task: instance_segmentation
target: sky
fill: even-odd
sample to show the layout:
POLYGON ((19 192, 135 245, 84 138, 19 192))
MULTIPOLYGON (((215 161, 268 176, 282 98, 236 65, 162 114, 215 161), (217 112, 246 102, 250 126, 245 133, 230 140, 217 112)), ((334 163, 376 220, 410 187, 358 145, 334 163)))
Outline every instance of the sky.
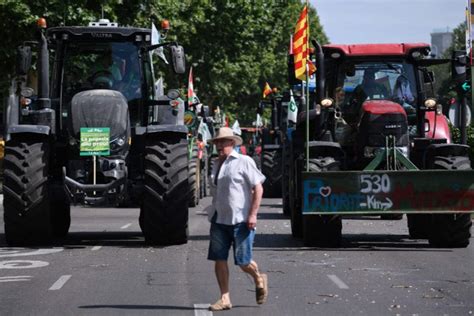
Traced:
POLYGON ((311 5, 316 8, 324 30, 331 43, 340 44, 375 43, 402 42, 422 42, 431 43, 430 34, 434 31, 452 30, 465 20, 465 10, 468 0, 310 0, 311 5))

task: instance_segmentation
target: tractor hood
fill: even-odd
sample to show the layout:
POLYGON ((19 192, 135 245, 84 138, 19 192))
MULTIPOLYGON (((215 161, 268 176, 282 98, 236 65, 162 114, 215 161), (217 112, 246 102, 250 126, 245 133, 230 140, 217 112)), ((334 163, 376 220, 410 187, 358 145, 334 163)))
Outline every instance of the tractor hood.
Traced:
MULTIPOLYGON (((81 127, 110 127, 110 138, 112 145, 118 140, 119 147, 128 146, 128 140, 130 136, 130 127, 128 105, 126 99, 119 91, 109 90, 95 89, 97 90, 89 90, 77 93, 73 98, 71 104, 72 124, 74 136, 79 137, 81 127)), ((112 151, 114 151, 115 146, 112 146, 112 151)))
POLYGON ((406 117, 406 112, 400 104, 391 101, 385 100, 370 100, 364 102, 362 106, 362 113, 372 114, 373 115, 394 114, 398 113, 406 117))

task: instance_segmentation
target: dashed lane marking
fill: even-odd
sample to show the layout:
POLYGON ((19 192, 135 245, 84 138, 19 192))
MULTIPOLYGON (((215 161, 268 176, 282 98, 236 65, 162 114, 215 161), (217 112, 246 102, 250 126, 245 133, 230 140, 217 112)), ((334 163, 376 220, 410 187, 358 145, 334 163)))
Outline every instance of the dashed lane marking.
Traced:
POLYGON ((63 275, 48 289, 51 290, 60 290, 64 285, 71 277, 71 275, 63 275))
POLYGON ((101 246, 94 246, 94 248, 93 246, 91 250, 93 251, 97 251, 101 249, 103 247, 101 246))
POLYGON ((340 279, 335 275, 328 275, 328 278, 332 281, 341 289, 349 289, 349 287, 340 279))
POLYGON ((33 276, 3 276, 5 277, 0 277, 0 283, 13 282, 19 282, 30 281, 32 277, 33 276))
POLYGON ((210 304, 194 304, 194 315, 197 316, 212 316, 213 314, 212 312, 208 310, 210 304))
POLYGON ((120 228, 121 229, 125 229, 129 228, 132 224, 133 223, 129 223, 125 225, 120 228))

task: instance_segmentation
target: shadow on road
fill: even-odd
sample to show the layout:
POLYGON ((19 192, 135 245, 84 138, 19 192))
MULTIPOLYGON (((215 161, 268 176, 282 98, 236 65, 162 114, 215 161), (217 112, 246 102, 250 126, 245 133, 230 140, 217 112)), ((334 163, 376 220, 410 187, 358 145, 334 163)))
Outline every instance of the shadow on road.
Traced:
POLYGON ((152 310, 195 310, 195 308, 194 307, 184 306, 174 306, 154 305, 86 305, 82 306, 79 306, 80 309, 115 309, 138 310, 145 310, 143 309, 152 310))
MULTIPOLYGON (((114 309, 137 310, 161 310, 165 311, 167 310, 172 311, 181 310, 208 311, 208 308, 196 308, 188 306, 181 306, 151 305, 84 305, 77 308, 84 309, 114 309)), ((239 305, 233 305, 232 309, 241 308, 255 308, 255 306, 239 305)))

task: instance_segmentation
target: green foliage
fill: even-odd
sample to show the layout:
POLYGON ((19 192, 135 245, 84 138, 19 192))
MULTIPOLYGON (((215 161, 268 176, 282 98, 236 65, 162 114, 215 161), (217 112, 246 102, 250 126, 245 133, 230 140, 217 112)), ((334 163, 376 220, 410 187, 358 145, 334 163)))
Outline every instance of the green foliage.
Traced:
MULTIPOLYGON (((164 18, 170 20, 171 28, 168 40, 176 40, 185 47, 188 67, 193 65, 194 85, 201 102, 214 106, 220 105, 227 113, 235 113, 242 125, 247 124, 254 119, 264 83, 268 81, 272 87, 286 87, 287 71, 287 54, 290 36, 294 31, 295 25, 303 6, 299 0, 276 1, 250 0, 185 0, 181 1, 163 0, 146 0, 142 1, 122 0, 104 0, 100 1, 86 0, 0 0, 0 14, 4 27, 0 28, 0 36, 3 44, 0 48, 0 68, 3 74, 14 75, 15 49, 21 42, 32 38, 35 30, 35 20, 42 15, 47 18, 49 26, 70 25, 85 25, 100 18, 103 4, 104 17, 123 25, 130 25, 149 28, 152 20, 158 25, 160 20, 164 18)), ((318 39, 322 43, 326 43, 327 39, 314 9, 309 10, 311 37, 318 39)), ((178 88, 185 90, 187 83, 187 75, 177 76, 162 68, 161 72, 165 77, 169 88, 178 88)), ((9 84, 10 78, 4 75, 0 80, 0 91, 4 93, 9 84)))
MULTIPOLYGON (((450 63, 432 67, 435 73, 436 80, 435 87, 437 97, 441 103, 446 107, 449 105, 449 100, 452 98, 457 98, 456 88, 456 84, 451 78, 451 67, 450 63)), ((461 50, 465 49, 465 35, 466 23, 464 22, 457 27, 453 30, 453 44, 446 51, 441 58, 450 59, 454 50, 461 50)), ((467 94, 467 99, 471 101, 470 92, 468 96, 467 94)))

